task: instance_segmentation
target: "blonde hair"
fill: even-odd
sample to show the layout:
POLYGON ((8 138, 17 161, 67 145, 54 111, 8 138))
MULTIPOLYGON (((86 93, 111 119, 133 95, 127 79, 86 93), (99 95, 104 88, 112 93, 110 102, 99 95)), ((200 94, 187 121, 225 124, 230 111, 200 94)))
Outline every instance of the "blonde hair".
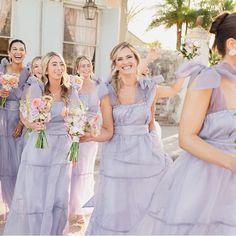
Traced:
POLYGON ((69 91, 69 84, 67 83, 66 76, 66 64, 63 57, 62 58, 61 54, 54 52, 48 52, 42 59, 42 81, 43 81, 45 85, 44 92, 47 95, 51 95, 51 93, 49 89, 50 83, 48 78, 48 74, 47 72, 49 63, 53 56, 56 56, 60 58, 64 65, 65 69, 65 73, 62 77, 61 84, 62 91, 61 89, 61 96, 63 100, 66 104, 68 103, 69 91))
POLYGON ((35 62, 42 59, 42 57, 40 56, 35 56, 37 57, 33 58, 30 64, 30 72, 33 76, 34 64, 35 62))
MULTIPOLYGON (((85 60, 89 62, 93 68, 93 66, 92 62, 88 57, 84 56, 80 56, 76 58, 73 70, 73 73, 74 75, 78 74, 78 66, 80 65, 81 61, 85 60)), ((91 76, 93 77, 93 72, 91 76)))
POLYGON ((122 85, 122 83, 119 77, 119 71, 116 70, 116 61, 117 55, 122 49, 126 48, 130 49, 134 56, 137 61, 138 67, 140 63, 140 56, 138 52, 135 47, 130 44, 126 42, 121 42, 113 48, 110 54, 110 59, 112 63, 111 64, 111 77, 112 75, 111 83, 116 92, 117 93, 118 93, 122 85))

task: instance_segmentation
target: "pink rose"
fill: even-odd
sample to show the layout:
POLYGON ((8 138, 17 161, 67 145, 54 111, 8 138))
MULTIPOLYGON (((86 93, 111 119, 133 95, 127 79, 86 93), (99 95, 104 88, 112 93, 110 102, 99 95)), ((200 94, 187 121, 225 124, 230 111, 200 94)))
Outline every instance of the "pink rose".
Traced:
POLYGON ((37 109, 40 107, 41 107, 41 99, 40 98, 36 98, 34 99, 33 99, 31 104, 32 108, 37 109))

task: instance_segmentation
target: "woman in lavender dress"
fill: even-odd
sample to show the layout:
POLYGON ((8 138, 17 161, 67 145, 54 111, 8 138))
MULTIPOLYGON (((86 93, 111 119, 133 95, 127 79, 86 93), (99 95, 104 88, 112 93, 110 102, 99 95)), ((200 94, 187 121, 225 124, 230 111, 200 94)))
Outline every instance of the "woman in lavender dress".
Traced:
POLYGON ((33 58, 30 64, 30 70, 31 76, 33 76, 40 81, 42 80, 42 60, 41 56, 35 56, 37 57, 33 58))
POLYGON ((157 96, 167 96, 174 91, 170 88, 156 86, 161 77, 157 77, 150 79, 138 79, 138 74, 139 56, 135 48, 130 44, 123 42, 116 46, 111 53, 113 76, 110 84, 108 84, 109 95, 113 110, 114 134, 111 140, 103 144, 103 149, 100 167, 100 172, 98 188, 94 199, 95 207, 87 231, 87 235, 101 235, 106 234, 110 235, 127 234, 136 226, 149 206, 154 190, 172 162, 163 152, 157 137, 154 123, 155 105, 157 96))
MULTIPOLYGON (((29 66, 30 72, 30 76, 27 80, 25 85, 24 88, 21 98, 22 101, 26 101, 27 97, 31 96, 32 90, 32 89, 34 86, 38 87, 38 85, 41 89, 41 90, 43 94, 44 85, 42 81, 42 70, 41 59, 43 59, 39 56, 35 56, 37 57, 33 58, 29 66)), ((30 133, 25 126, 22 132, 23 144, 22 142, 23 147, 24 147, 28 139, 29 133, 30 133)))
MULTIPOLYGON (((24 119, 25 126, 33 129, 25 146, 21 158, 21 162, 19 170, 13 199, 8 218, 3 234, 36 235, 62 235, 67 224, 68 214, 69 190, 71 169, 67 156, 71 143, 61 113, 64 106, 68 105, 72 102, 72 98, 75 93, 69 89, 65 79, 66 66, 63 58, 57 53, 52 52, 45 55, 42 60, 43 78, 45 86, 43 91, 45 95, 52 95, 53 101, 51 112, 51 120, 45 124, 42 122, 30 122, 24 119), (35 145, 38 133, 36 131, 44 129, 47 137, 47 145, 42 149, 36 148, 35 145)), ((41 97, 42 91, 40 87, 35 83, 31 87, 30 99, 41 97)))
POLYGON ((19 76, 19 81, 18 88, 13 88, 10 92, 5 90, 0 87, 0 99, 6 98, 5 108, 0 108, 0 202, 4 202, 5 208, 3 214, 7 212, 9 207, 10 207, 14 190, 16 178, 20 162, 20 158, 22 151, 22 140, 21 136, 23 125, 19 118, 19 101, 21 97, 24 86, 29 75, 28 69, 23 66, 23 61, 25 57, 26 53, 26 48, 24 42, 17 39, 12 41, 9 46, 9 57, 11 61, 10 64, 5 58, 1 61, 0 68, 0 72, 5 73, 11 74, 15 74, 19 76))
POLYGON ((21 99, 24 100, 26 99, 26 96, 30 96, 31 94, 31 85, 36 84, 38 84, 35 86, 39 86, 42 90, 43 93, 44 85, 42 79, 42 61, 41 63, 42 58, 40 56, 36 56, 38 57, 33 58, 29 66, 30 72, 30 76, 27 80, 22 94, 21 99))
MULTIPOLYGON (((70 206, 70 213, 72 220, 74 217, 77 224, 83 224, 84 220, 83 215, 88 212, 88 208, 82 208, 83 205, 93 196, 94 192, 94 168, 96 156, 98 148, 98 143, 93 141, 89 142, 79 144, 79 149, 78 162, 73 166, 72 171, 71 187, 70 206)), ((99 114, 100 106, 100 102, 103 98, 108 92, 106 86, 102 84, 98 81, 92 80, 93 72, 93 68, 92 63, 88 57, 82 56, 76 59, 75 66, 75 70, 83 79, 83 85, 81 90, 79 90, 79 96, 81 100, 86 106, 89 109, 87 110, 89 114, 95 116, 99 114)))
POLYGON ((133 234, 143 234, 194 235, 236 235, 236 217, 235 213, 236 209, 236 146, 235 142, 236 136, 236 36, 236 13, 231 14, 225 13, 216 18, 211 27, 210 32, 215 34, 215 44, 219 52, 222 56, 222 61, 217 65, 207 68, 201 65, 194 64, 186 65, 179 70, 179 76, 190 76, 193 78, 186 97, 180 125, 180 145, 186 151, 175 162, 163 179, 156 191, 148 212, 143 218, 142 222, 137 227, 133 234))

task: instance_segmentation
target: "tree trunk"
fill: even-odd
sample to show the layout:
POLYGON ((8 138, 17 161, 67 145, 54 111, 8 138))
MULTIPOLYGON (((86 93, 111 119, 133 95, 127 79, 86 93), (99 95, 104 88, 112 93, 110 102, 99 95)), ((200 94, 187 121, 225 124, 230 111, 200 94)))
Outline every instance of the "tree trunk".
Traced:
POLYGON ((176 27, 177 25, 177 37, 176 48, 177 50, 180 49, 181 44, 182 32, 182 23, 177 23, 176 27))
POLYGON ((121 42, 126 40, 128 31, 128 24, 127 20, 128 8, 127 3, 128 5, 128 0, 121 0, 120 13, 120 24, 119 41, 121 42))

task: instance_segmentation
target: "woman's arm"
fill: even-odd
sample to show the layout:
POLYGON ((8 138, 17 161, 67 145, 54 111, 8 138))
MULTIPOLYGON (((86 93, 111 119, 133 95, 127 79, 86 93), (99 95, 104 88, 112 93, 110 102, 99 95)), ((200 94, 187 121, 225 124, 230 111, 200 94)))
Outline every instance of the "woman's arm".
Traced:
POLYGON ((148 65, 160 57, 159 49, 157 48, 150 48, 148 52, 147 56, 141 63, 140 70, 140 74, 144 76, 147 76, 149 71, 148 69, 148 65))
POLYGON ((230 169, 236 173, 236 157, 217 148, 209 144, 202 139, 198 136, 204 121, 209 105, 212 93, 212 89, 200 90, 193 90, 189 87, 185 100, 184 107, 182 112, 180 124, 179 141, 180 147, 200 159, 219 166, 225 168, 230 169))
POLYGON ((22 121, 21 123, 21 120, 19 120, 16 126, 13 131, 12 136, 15 138, 19 137, 20 136, 21 136, 24 125, 22 121))
POLYGON ((157 93, 158 97, 168 97, 176 95, 181 89, 183 85, 185 78, 180 78, 182 79, 178 79, 173 85, 169 86, 158 86, 157 89, 157 93))
POLYGON ((105 95, 101 100, 101 108, 102 118, 103 122, 101 130, 101 134, 97 136, 91 136, 91 134, 87 134, 80 138, 80 142, 94 141, 99 142, 103 142, 111 139, 113 135, 113 125, 112 108, 108 95, 105 95))
POLYGON ((157 97, 158 99, 157 95, 157 93, 153 101, 151 108, 151 120, 149 124, 149 130, 150 132, 156 130, 155 123, 155 115, 156 107, 157 97))

